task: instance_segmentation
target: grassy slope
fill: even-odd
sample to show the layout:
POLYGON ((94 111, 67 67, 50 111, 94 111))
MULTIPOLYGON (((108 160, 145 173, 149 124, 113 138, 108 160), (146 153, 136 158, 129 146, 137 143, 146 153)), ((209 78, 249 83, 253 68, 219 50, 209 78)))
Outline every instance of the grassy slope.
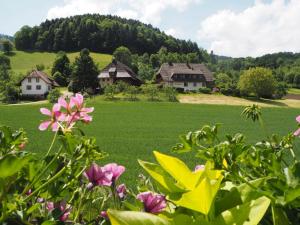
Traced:
MULTIPOLYGON (((10 55, 12 70, 17 74, 21 73, 24 74, 33 69, 38 64, 44 64, 46 69, 44 70, 49 74, 50 74, 52 66, 56 56, 56 53, 42 52, 33 52, 15 51, 13 55, 11 57, 10 55)), ((107 54, 94 53, 90 53, 96 63, 98 64, 100 69, 107 65, 111 60, 112 56, 107 54)), ((68 56, 71 62, 72 62, 76 59, 74 58, 80 54, 77 52, 73 53, 68 53, 68 56)))
MULTIPOLYGON (((238 132, 245 133, 249 142, 260 140, 264 136, 261 129, 258 129, 258 125, 252 123, 241 119, 240 114, 243 108, 239 106, 202 105, 171 103, 129 102, 108 102, 96 100, 90 100, 89 105, 95 106, 94 118, 93 122, 84 128, 87 135, 96 136, 99 146, 111 155, 101 163, 114 161, 127 166, 127 172, 123 179, 127 179, 126 182, 133 185, 138 174, 141 170, 137 163, 137 159, 149 160, 153 160, 151 151, 158 150, 168 153, 173 145, 178 142, 178 135, 183 134, 190 130, 195 130, 206 124, 222 123, 222 134, 228 133, 232 134, 238 132)), ((50 132, 41 132, 37 130, 38 123, 43 117, 39 112, 40 105, 25 105, 23 106, 0 106, 0 124, 5 124, 15 128, 22 127, 27 131, 30 141, 28 148, 35 152, 42 153, 46 151, 48 147, 53 134, 50 132)), ((275 132, 281 134, 285 134, 296 129, 295 117, 300 112, 296 109, 288 108, 263 108, 263 114, 265 121, 271 132, 275 132)), ((184 157, 192 167, 197 163, 192 154, 184 155, 184 157)))

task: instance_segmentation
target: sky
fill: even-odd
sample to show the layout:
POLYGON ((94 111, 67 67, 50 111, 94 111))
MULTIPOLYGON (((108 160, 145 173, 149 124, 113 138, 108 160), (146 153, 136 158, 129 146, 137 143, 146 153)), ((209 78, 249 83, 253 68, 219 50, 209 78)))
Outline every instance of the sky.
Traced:
POLYGON ((198 43, 199 47, 205 48, 209 51, 213 50, 215 54, 235 57, 258 56, 281 51, 300 52, 300 0, 8 0, 0 0, 0 33, 5 34, 12 35, 24 25, 34 26, 39 24, 47 19, 50 19, 88 13, 112 14, 128 18, 137 19, 145 23, 149 23, 167 33, 181 39, 191 40, 198 43))

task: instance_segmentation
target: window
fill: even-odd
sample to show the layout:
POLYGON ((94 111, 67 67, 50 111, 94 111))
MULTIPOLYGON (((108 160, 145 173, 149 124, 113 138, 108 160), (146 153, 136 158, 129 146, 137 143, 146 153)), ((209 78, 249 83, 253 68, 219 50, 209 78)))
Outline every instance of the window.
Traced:
POLYGON ((31 83, 31 78, 28 78, 28 83, 31 83))
POLYGON ((36 81, 36 83, 39 83, 39 78, 37 76, 36 81))
POLYGON ((184 82, 184 87, 188 87, 188 82, 184 82))
POLYGON ((51 90, 51 86, 49 84, 48 89, 49 90, 51 90))
POLYGON ((26 88, 26 90, 31 90, 31 85, 27 85, 26 88))
POLYGON ((36 90, 41 90, 41 85, 36 85, 36 90))
POLYGON ((197 85, 196 81, 195 83, 194 81, 193 86, 196 87, 197 85))

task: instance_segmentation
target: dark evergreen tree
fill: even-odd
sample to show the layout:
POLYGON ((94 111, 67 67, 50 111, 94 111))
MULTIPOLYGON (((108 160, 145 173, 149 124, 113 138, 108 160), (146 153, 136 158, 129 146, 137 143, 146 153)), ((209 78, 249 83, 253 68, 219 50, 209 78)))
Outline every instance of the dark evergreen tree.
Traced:
POLYGON ((62 86, 67 86, 70 78, 71 73, 70 62, 69 58, 68 58, 66 53, 61 51, 61 52, 58 53, 53 65, 52 70, 52 75, 58 84, 62 86))
POLYGON ((128 66, 131 66, 132 62, 132 55, 129 49, 123 46, 120 47, 119 47, 114 51, 113 55, 116 60, 121 62, 128 66))

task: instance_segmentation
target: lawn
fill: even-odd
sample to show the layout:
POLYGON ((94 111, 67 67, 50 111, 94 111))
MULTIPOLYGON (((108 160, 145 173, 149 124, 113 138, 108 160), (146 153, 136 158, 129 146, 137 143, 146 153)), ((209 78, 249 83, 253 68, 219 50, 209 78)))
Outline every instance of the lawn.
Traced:
MULTIPOLYGON (((17 74, 23 74, 23 75, 29 71, 35 68, 37 64, 43 64, 45 67, 45 72, 49 74, 51 73, 51 69, 56 56, 56 53, 44 52, 30 52, 18 51, 14 51, 12 55, 10 57, 12 70, 17 74)), ((96 63, 98 64, 100 69, 106 66, 111 61, 112 57, 111 55, 105 54, 95 53, 91 53, 91 55, 96 63)), ((68 56, 71 62, 72 62, 76 59, 74 58, 80 54, 77 52, 73 53, 68 53, 68 56)))
MULTIPOLYGON (((127 171, 123 177, 127 183, 133 185, 137 176, 141 171, 136 159, 153 160, 151 151, 158 150, 169 154, 173 145, 178 142, 178 135, 186 133, 190 130, 194 130, 206 124, 222 123, 222 134, 240 132, 245 133, 249 142, 253 142, 261 139, 264 135, 257 125, 243 119, 239 116, 244 107, 238 106, 214 105, 186 104, 158 102, 109 102, 96 100, 89 100, 89 105, 93 105, 95 109, 93 122, 84 128, 87 134, 96 137, 99 145, 105 151, 109 153, 109 157, 100 163, 113 162, 117 162, 126 166, 127 171)), ((40 105, 22 105, 16 106, 11 105, 7 106, 0 106, 0 124, 5 124, 15 128, 22 127, 27 131, 30 141, 27 147, 32 151, 42 154, 48 149, 52 134, 51 132, 40 132, 37 128, 40 121, 44 118, 39 112, 40 105)), ((299 110, 291 108, 272 108, 268 107, 263 109, 263 116, 270 132, 275 132, 281 134, 285 134, 296 129, 295 116, 299 115, 299 110)), ((192 154, 184 155, 185 160, 188 161, 191 168, 197 163, 192 154)))

